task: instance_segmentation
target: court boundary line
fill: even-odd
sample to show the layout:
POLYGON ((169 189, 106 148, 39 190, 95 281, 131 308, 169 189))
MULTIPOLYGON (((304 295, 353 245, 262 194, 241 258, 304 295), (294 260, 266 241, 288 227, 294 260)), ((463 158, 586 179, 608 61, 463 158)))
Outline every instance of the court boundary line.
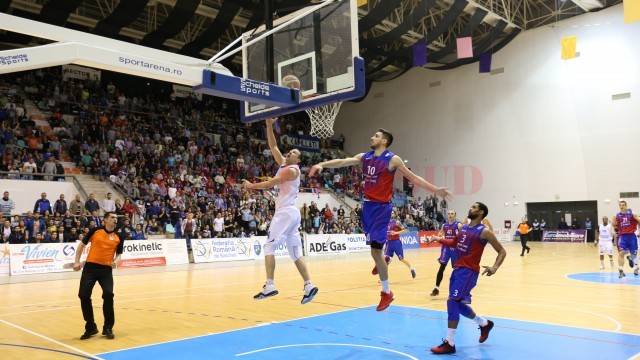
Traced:
MULTIPOLYGON (((639 334, 626 333, 620 332, 615 332, 608 330, 603 330, 567 325, 562 325, 550 323, 516 319, 499 316, 493 316, 490 318, 508 320, 513 321, 517 321, 535 324, 539 324, 571 328, 574 329, 604 332, 619 335, 627 335, 640 338, 639 334)), ((640 345, 621 343, 603 340, 577 337, 569 335, 565 335, 541 332, 541 331, 498 326, 499 327, 514 330, 531 332, 540 333, 558 336, 575 338, 587 340, 591 340, 599 342, 603 342, 629 346, 634 347, 640 347, 640 345)), ((411 306, 397 305, 399 307, 403 307, 422 310, 428 310, 442 313, 446 315, 446 311, 411 306)), ((473 322, 468 320, 460 321, 466 324, 477 325, 473 322)), ((446 316, 439 319, 445 321, 447 320, 446 316)))
POLYGON ((346 346, 367 348, 381 350, 397 354, 403 355, 410 359, 415 360, 419 360, 419 359, 409 354, 394 350, 385 348, 365 345, 358 344, 354 344, 328 343, 309 343, 305 344, 296 344, 284 345, 260 349, 234 355, 237 357, 252 354, 260 352, 267 351, 274 349, 289 348, 293 347, 314 346, 346 346))
MULTIPOLYGON (((172 340, 149 344, 128 348, 122 349, 101 353, 99 354, 101 355, 137 349, 153 346, 171 343, 180 341, 200 338, 209 336, 213 336, 223 334, 239 331, 246 330, 258 327, 263 327, 267 325, 272 325, 271 322, 263 322, 262 324, 254 325, 252 326, 212 333, 189 337, 180 339, 176 339, 172 340)), ((336 314, 345 312, 350 311, 360 310, 366 308, 374 306, 372 305, 366 305, 368 306, 341 310, 337 311, 328 313, 314 315, 281 321, 279 322, 274 322, 273 324, 280 324, 295 321, 308 319, 322 316, 336 314)))
MULTIPOLYGON (((611 285, 634 286, 640 286, 640 283, 636 284, 632 284, 620 283, 616 284, 614 283, 598 282, 585 280, 574 278, 572 278, 568 277, 572 275, 589 274, 593 273, 597 274, 601 274, 597 272, 588 272, 586 273, 566 273, 564 277, 569 280, 577 281, 595 284, 611 285)), ((616 273, 612 272, 610 273, 614 274, 616 273)), ((635 278, 638 275, 634 275, 635 278)))
POLYGON ((0 318, 0 322, 4 323, 7 325, 11 326, 28 333, 59 345, 77 352, 88 356, 93 359, 104 360, 98 356, 84 351, 67 344, 61 342, 38 333, 7 321, 0 318))
POLYGON ((0 343, 0 348, 1 346, 14 347, 23 348, 42 351, 46 351, 50 352, 59 353, 76 357, 92 359, 95 359, 95 357, 90 357, 86 355, 74 353, 67 351, 60 350, 49 348, 35 346, 27 345, 16 344, 4 343, 0 343))
MULTIPOLYGON (((622 324, 616 320, 612 318, 590 311, 560 306, 554 305, 542 304, 538 304, 526 303, 530 306, 535 306, 555 308, 573 311, 580 312, 587 314, 593 315, 609 320, 617 325, 617 329, 622 329, 622 324)), ((506 304, 517 304, 518 302, 509 302, 503 301, 505 302, 492 302, 493 304, 497 304, 501 303, 506 304)), ((613 332, 617 334, 621 333, 617 330, 602 330, 607 331, 613 332)), ((525 302, 520 302, 522 304, 525 302)), ((548 325, 553 325, 552 323, 548 325)), ((582 328, 585 329, 587 328, 582 328)))

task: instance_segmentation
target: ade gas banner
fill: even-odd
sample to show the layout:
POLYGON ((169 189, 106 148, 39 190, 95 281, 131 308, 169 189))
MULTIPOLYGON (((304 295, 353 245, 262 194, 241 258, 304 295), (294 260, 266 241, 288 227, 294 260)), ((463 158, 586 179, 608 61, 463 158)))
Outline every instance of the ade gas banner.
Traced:
POLYGON ((543 233, 542 242, 586 242, 586 230, 545 230, 543 233))
POLYGON ((305 240, 306 254, 309 256, 313 256, 331 254, 347 253, 365 251, 369 251, 370 247, 366 243, 366 238, 364 234, 319 234, 315 235, 306 235, 305 240))

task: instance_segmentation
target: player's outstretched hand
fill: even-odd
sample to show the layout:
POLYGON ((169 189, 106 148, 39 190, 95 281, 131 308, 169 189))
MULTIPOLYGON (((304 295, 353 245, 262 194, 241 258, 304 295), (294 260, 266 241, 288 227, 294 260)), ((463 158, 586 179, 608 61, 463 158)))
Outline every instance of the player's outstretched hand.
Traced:
POLYGON ((430 243, 436 242, 440 240, 440 237, 436 235, 429 235, 431 236, 427 236, 425 243, 428 244, 432 244, 430 243))
POLYGON ((317 164, 312 166, 309 172, 309 177, 312 177, 317 174, 318 175, 322 172, 323 168, 324 167, 319 164, 317 164))
POLYGON ((449 191, 447 187, 442 187, 438 188, 435 188, 437 189, 433 192, 438 196, 441 197, 448 201, 452 200, 453 196, 453 193, 449 191))
POLYGON ((497 269, 495 267, 483 266, 481 267, 485 269, 484 270, 482 273, 482 275, 485 275, 490 276, 496 273, 497 269))
POLYGON ((276 117, 272 118, 269 118, 265 120, 266 124, 268 125, 272 125, 279 119, 276 117))
POLYGON ((243 187, 251 189, 253 184, 249 181, 245 179, 242 180, 242 185, 243 187))

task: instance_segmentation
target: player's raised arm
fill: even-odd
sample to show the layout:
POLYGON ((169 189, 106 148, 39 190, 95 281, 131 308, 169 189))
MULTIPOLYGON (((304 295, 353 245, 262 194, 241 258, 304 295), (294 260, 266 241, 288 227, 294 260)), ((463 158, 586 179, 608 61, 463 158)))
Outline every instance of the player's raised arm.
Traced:
POLYGON ((298 170, 293 168, 287 168, 280 172, 274 177, 262 182, 255 183, 251 183, 250 181, 243 179, 242 184, 245 188, 254 189, 266 189, 271 188, 280 184, 286 181, 291 181, 295 179, 298 175, 298 170))
POLYGON ((282 165, 285 161, 283 156, 277 146, 277 142, 275 136, 273 128, 273 124, 277 121, 277 118, 270 118, 265 120, 267 131, 266 129, 267 134, 268 144, 271 152, 274 158, 278 165, 282 165))
POLYGON ((321 162, 312 166, 309 173, 310 177, 314 176, 317 172, 318 175, 324 168, 340 168, 342 167, 356 165, 360 163, 363 152, 352 157, 341 159, 335 159, 327 161, 321 162))
POLYGON ((501 265, 506 257, 506 251, 497 239, 492 231, 487 228, 482 232, 482 239, 486 240, 498 253, 498 255, 493 266, 481 266, 485 270, 481 273, 484 275, 490 276, 496 273, 498 269, 501 265))
POLYGON ((452 200, 452 193, 445 187, 438 187, 432 184, 421 177, 412 172, 405 164, 399 156, 394 155, 390 163, 391 163, 392 169, 397 169, 404 175, 413 183, 429 191, 434 193, 439 196, 445 198, 445 200, 452 200))

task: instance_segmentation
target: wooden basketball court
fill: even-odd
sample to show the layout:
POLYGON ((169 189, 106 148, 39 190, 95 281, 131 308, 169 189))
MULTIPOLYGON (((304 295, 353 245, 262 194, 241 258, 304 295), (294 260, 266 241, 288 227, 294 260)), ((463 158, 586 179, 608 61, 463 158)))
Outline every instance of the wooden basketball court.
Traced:
MULTIPOLYGON (((32 359, 101 358, 103 353, 248 328, 295 319, 303 319, 330 314, 339 317, 341 311, 363 308, 378 304, 380 289, 377 276, 371 276, 372 260, 367 252, 344 256, 307 259, 313 282, 321 289, 313 302, 301 306, 303 283, 290 259, 279 259, 276 269, 276 286, 280 292, 279 296, 259 301, 251 299, 264 283, 263 262, 243 262, 190 265, 181 267, 116 270, 115 285, 116 339, 108 340, 101 336, 81 341, 84 326, 77 296, 80 273, 72 273, 8 277, 0 279, 0 354, 2 359, 32 359)), ((633 335, 636 343, 628 344, 637 358, 640 351, 640 280, 626 264, 627 278, 617 280, 617 266, 612 270, 605 258, 606 270, 600 272, 596 247, 584 244, 531 244, 532 252, 521 258, 519 243, 506 243, 508 257, 496 275, 491 277, 481 276, 473 293, 472 307, 478 314, 491 318, 503 318, 531 322, 547 324, 633 335), (569 273, 613 272, 611 283, 570 279, 569 273)), ((391 288, 397 298, 385 312, 394 313, 394 306, 445 311, 450 267, 445 273, 440 296, 430 297, 437 270, 438 248, 405 251, 405 255, 418 272, 413 280, 409 270, 396 259, 390 266, 391 288)), ((426 347, 438 345, 445 333, 446 317, 445 313, 437 331, 427 335, 419 346, 426 347)), ((96 285, 93 296, 97 325, 102 326, 101 289, 96 285)), ((492 265, 496 254, 489 246, 485 251, 482 265, 492 265)), ((383 328, 388 315, 371 311, 367 317, 379 316, 383 328)), ((308 341, 314 340, 310 331, 308 341)), ((527 322, 521 330, 527 331, 527 322)))

